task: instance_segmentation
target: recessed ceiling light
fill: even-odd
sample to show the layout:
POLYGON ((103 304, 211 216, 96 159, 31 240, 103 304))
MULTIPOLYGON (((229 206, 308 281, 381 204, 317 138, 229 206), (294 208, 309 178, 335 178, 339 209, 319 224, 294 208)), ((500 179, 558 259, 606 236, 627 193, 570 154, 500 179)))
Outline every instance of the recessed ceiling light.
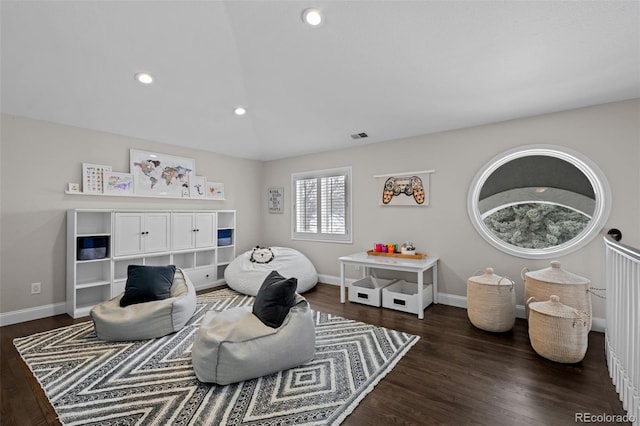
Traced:
POLYGON ((243 106, 239 106, 234 109, 234 114, 238 115, 236 116, 241 116, 245 115, 247 111, 246 108, 242 107, 243 106))
POLYGON ((308 25, 315 27, 321 25, 323 21, 323 17, 319 9, 313 8, 308 8, 303 11, 302 17, 303 21, 308 25))
POLYGON ((135 80, 143 84, 149 84, 153 83, 154 79, 152 75, 148 73, 144 72, 140 72, 140 73, 135 74, 135 80))

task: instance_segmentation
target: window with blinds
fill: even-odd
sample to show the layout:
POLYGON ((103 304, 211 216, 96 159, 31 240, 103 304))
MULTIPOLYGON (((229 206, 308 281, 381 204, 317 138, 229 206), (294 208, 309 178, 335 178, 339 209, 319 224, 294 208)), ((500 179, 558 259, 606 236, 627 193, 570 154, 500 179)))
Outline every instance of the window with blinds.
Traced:
POLYGON ((294 195, 293 218, 293 239, 299 239, 344 242, 351 242, 350 224, 351 220, 350 203, 350 192, 349 187, 351 176, 351 168, 344 168, 292 174, 292 191, 294 195))

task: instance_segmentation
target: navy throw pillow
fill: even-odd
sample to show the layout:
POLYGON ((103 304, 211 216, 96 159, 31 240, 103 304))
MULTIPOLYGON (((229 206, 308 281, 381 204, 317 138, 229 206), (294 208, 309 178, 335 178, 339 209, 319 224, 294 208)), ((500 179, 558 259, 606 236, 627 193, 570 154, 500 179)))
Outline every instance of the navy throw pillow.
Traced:
POLYGON ((127 280, 124 294, 120 301, 120 306, 123 307, 134 304, 158 300, 166 299, 171 296, 171 288, 176 269, 175 265, 157 266, 129 265, 127 272, 127 280))
POLYGON ((252 312, 267 326, 275 328, 279 327, 283 322, 290 309, 294 304, 297 285, 297 278, 283 278, 277 271, 272 271, 265 279, 258 292, 255 299, 252 312))

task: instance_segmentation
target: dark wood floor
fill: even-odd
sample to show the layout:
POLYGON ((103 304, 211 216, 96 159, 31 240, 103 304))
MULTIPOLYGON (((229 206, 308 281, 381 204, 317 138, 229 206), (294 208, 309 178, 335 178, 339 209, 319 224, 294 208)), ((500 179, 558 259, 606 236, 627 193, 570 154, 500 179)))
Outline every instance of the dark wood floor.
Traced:
MULTIPOLYGON (((479 425, 496 426, 531 425, 560 426, 574 424, 576 413, 619 415, 625 414, 608 374, 604 354, 604 334, 591 332, 589 338, 589 348, 585 359, 580 364, 566 365, 552 362, 538 356, 530 347, 525 320, 518 320, 512 332, 498 334, 488 333, 475 328, 468 322, 466 310, 442 305, 434 305, 427 308, 424 320, 418 320, 415 315, 352 303, 339 304, 339 287, 321 284, 305 294, 314 309, 418 335, 422 338, 346 419, 342 425, 479 425)), ((4 425, 40 425, 59 424, 44 395, 15 350, 12 339, 82 321, 61 315, 1 328, 1 400, 0 423, 4 425)))

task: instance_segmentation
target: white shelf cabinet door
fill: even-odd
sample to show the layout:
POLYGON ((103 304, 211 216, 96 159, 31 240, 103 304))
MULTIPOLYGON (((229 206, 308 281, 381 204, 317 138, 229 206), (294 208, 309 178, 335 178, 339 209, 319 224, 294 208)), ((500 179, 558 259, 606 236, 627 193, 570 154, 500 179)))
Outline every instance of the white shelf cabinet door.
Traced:
POLYGON ((170 251, 170 214, 166 212, 142 213, 128 213, 116 213, 115 218, 115 256, 125 256, 146 253, 170 251))
POLYGON ((172 222, 172 250, 183 250, 195 247, 195 239, 196 229, 195 218, 192 213, 173 213, 172 222))
POLYGON ((183 250, 197 248, 211 247, 215 246, 216 224, 216 212, 184 213, 173 213, 172 246, 172 250, 183 250))
POLYGON ((164 212, 160 212, 156 213, 147 213, 146 216, 145 252, 149 253, 156 252, 162 252, 169 251, 171 243, 170 238, 170 213, 164 212))
POLYGON ((215 246, 217 241, 216 222, 216 214, 212 212, 206 213, 196 213, 195 216, 196 230, 197 228, 195 245, 198 248, 215 246))
POLYGON ((123 256, 144 253, 144 214, 140 213, 115 213, 115 237, 114 246, 115 256, 123 256))

